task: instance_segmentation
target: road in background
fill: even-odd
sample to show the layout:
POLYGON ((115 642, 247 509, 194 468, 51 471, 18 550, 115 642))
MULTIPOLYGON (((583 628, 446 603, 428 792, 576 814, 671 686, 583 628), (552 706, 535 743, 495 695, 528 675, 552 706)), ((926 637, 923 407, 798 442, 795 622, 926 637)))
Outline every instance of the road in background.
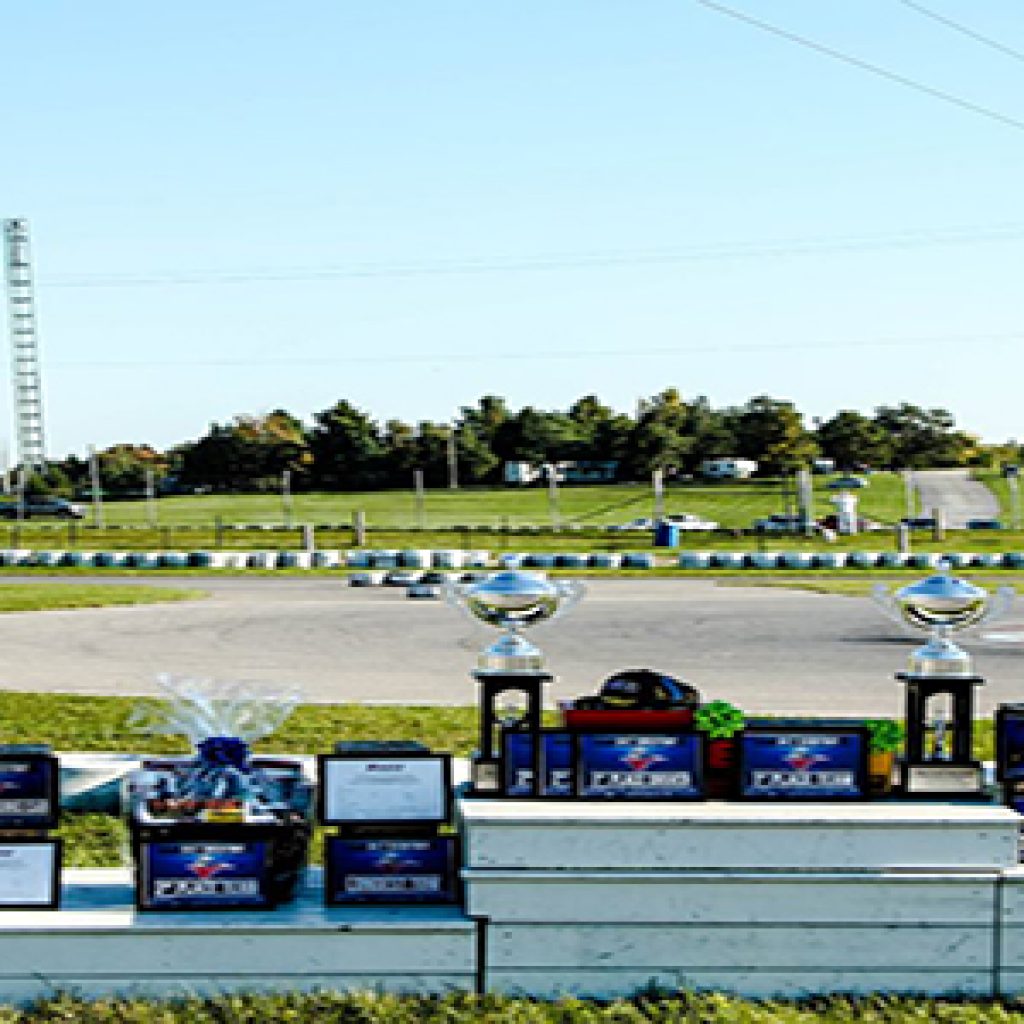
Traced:
POLYGON ((920 470, 914 472, 914 481, 919 495, 921 515, 930 517, 935 508, 944 509, 946 529, 965 529, 969 519, 999 519, 999 503, 990 489, 980 482, 971 479, 969 469, 950 469, 945 470, 920 470))
MULTIPOLYGON (((0 615, 0 688, 119 695, 154 693, 153 678, 159 672, 296 683, 315 702, 473 703, 476 689, 468 675, 477 653, 497 635, 441 602, 409 600, 401 589, 357 589, 331 578, 210 578, 187 581, 212 592, 209 600, 181 604, 0 615)), ((753 712, 892 715, 900 712, 900 689, 893 679, 915 644, 864 598, 816 595, 808 592, 720 586, 709 580, 600 580, 589 581, 586 599, 565 618, 531 632, 559 677, 551 692, 555 699, 593 692, 603 678, 619 668, 652 667, 688 679, 708 697, 728 699, 753 712)), ((1024 682, 1024 649, 974 641, 978 669, 990 681, 980 694, 982 713, 1000 701, 1020 699, 1024 682)), ((146 579, 146 584, 181 585, 183 581, 146 579)))

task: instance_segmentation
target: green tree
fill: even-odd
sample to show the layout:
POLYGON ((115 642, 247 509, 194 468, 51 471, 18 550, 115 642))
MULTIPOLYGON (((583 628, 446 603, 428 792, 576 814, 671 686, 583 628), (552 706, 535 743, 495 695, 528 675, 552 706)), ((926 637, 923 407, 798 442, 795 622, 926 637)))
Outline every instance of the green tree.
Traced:
POLYGON ((893 450, 890 437, 878 422, 854 410, 841 410, 817 428, 817 437, 822 453, 835 461, 838 468, 851 469, 861 464, 877 467, 891 463, 893 450))
POLYGON ((819 451, 814 436, 804 428, 802 416, 791 402, 764 396, 759 396, 749 400, 735 415, 732 424, 739 450, 738 455, 756 460, 761 474, 773 476, 789 473, 810 463, 819 451))
POLYGON ((303 426, 300 421, 282 409, 263 416, 238 415, 228 424, 212 424, 206 435, 189 445, 182 446, 174 454, 179 463, 182 483, 207 486, 226 491, 275 490, 280 484, 281 475, 286 468, 296 474, 292 483, 300 486, 309 467, 309 458, 303 426))
POLYGON ((384 449, 377 424, 363 412, 344 399, 316 414, 314 427, 309 436, 308 442, 312 458, 312 479, 317 486, 330 490, 354 490, 371 489, 380 485, 385 478, 384 449))
POLYGON ((955 422, 951 413, 941 408, 926 409, 909 403, 902 403, 897 406, 881 406, 875 410, 875 424, 889 436, 892 447, 892 464, 901 468, 949 467, 965 464, 974 446, 968 436, 955 430, 955 422))
POLYGON ((626 470, 630 478, 647 478, 654 470, 661 469, 670 475, 682 469, 687 463, 693 450, 694 439, 689 431, 690 411, 676 388, 669 388, 644 403, 632 434, 628 464, 626 470))

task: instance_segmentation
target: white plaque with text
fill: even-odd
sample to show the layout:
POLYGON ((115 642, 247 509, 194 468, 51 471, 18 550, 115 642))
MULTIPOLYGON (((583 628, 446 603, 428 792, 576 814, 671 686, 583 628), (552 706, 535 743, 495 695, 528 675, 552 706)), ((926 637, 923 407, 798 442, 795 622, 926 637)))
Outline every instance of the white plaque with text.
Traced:
POLYGON ((37 843, 31 842, 7 843, 0 841, 0 907, 54 907, 57 903, 59 879, 59 845, 55 841, 43 840, 37 843))
POLYGON ((320 762, 321 816, 324 824, 409 822, 440 823, 448 819, 449 766, 446 756, 415 757, 366 755, 357 757, 323 757, 320 762))

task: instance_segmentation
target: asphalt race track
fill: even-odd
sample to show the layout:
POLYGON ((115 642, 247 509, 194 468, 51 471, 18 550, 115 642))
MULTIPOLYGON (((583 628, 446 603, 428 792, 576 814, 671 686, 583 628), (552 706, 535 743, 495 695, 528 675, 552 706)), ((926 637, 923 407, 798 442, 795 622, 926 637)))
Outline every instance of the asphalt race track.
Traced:
MULTIPOLYGON (((212 595, 208 600, 178 604, 0 615, 0 688, 117 695, 153 692, 153 677, 160 672, 296 683, 313 702, 473 703, 474 683, 468 676, 477 652, 497 635, 440 601, 407 599, 402 590, 349 588, 342 579, 319 576, 140 580, 103 578, 107 583, 205 587, 212 595)), ((725 698, 753 712, 840 714, 896 714, 900 708, 900 690, 891 675, 903 668, 915 641, 883 617, 868 599, 720 585, 708 580, 591 580, 585 600, 565 618, 532 631, 558 678, 551 691, 554 699, 590 692, 612 670, 648 666, 687 678, 708 697, 725 698)), ((972 641, 978 671, 990 680, 980 695, 983 714, 1000 701, 1024 699, 1024 648, 972 641)))

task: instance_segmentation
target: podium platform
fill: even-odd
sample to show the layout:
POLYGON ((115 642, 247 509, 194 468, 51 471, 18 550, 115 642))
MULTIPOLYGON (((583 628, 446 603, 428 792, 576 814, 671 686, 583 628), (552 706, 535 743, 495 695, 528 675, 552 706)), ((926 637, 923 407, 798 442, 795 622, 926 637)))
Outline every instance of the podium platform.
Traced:
POLYGON ((62 990, 88 998, 119 995, 176 996, 239 992, 328 989, 426 993, 482 990, 539 997, 632 995, 643 989, 716 989, 753 997, 798 997, 830 992, 992 996, 1024 994, 1024 868, 1018 866, 1020 817, 1001 806, 895 802, 859 804, 603 803, 462 799, 457 812, 464 843, 466 907, 324 908, 320 871, 310 871, 295 903, 267 912, 137 913, 127 870, 68 870, 64 876, 62 910, 0 912, 0 1002, 21 1003, 62 990))
POLYGON ((484 922, 483 981, 488 990, 543 997, 574 995, 612 998, 647 988, 719 989, 753 997, 791 997, 830 992, 890 992, 985 995, 1024 984, 1024 872, 1004 913, 998 912, 1006 878, 1018 879, 1019 816, 999 806, 930 804, 648 804, 466 800, 459 806, 466 853, 467 912, 484 922), (1005 917, 1013 919, 1021 940, 1008 950, 1018 960, 1006 961, 999 948, 1005 917))
POLYGON ((85 998, 118 995, 161 997, 241 992, 329 989, 381 991, 424 994, 476 988, 476 927, 458 908, 430 907, 324 909, 319 870, 311 872, 295 903, 270 911, 167 913, 137 913, 128 869, 73 869, 65 872, 62 909, 55 911, 0 911, 0 1002, 21 1003, 63 990, 85 998))

